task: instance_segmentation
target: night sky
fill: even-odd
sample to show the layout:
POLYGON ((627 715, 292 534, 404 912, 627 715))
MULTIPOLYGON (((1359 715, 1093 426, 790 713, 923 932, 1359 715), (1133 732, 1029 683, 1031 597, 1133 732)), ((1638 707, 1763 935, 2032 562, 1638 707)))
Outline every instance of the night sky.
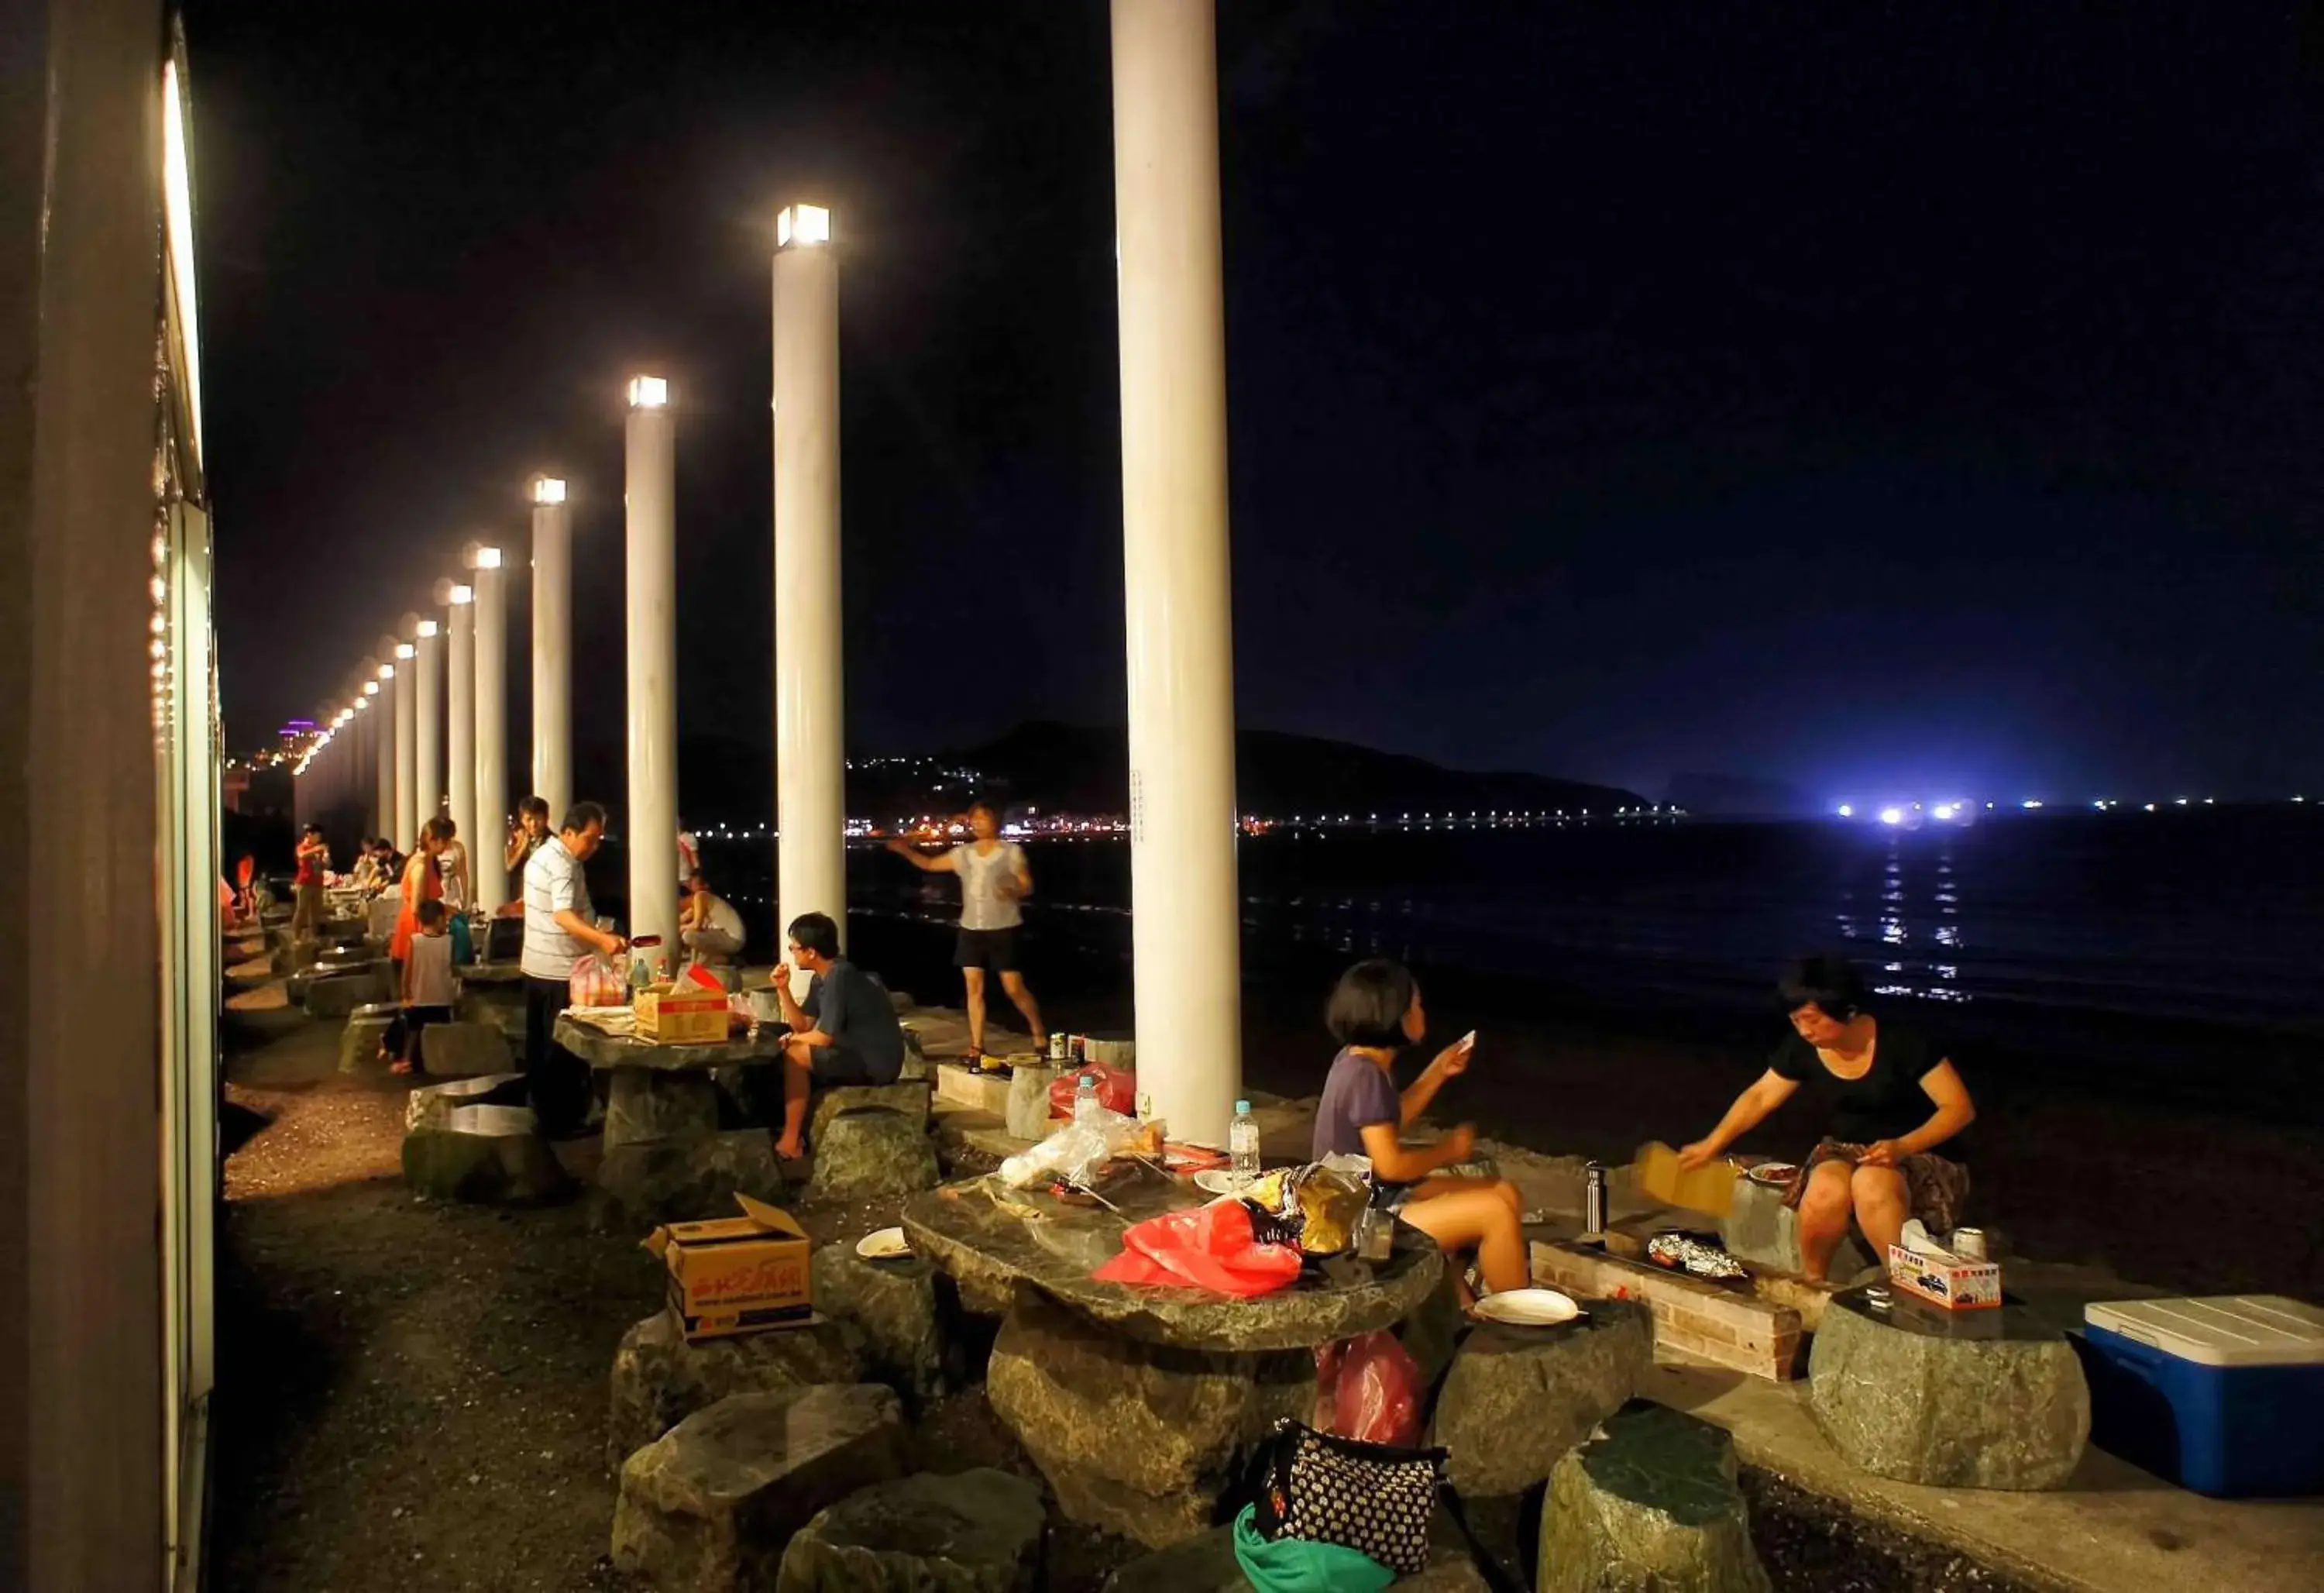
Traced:
MULTIPOLYGON (((1239 712, 1243 724, 1342 737, 1467 767, 1521 767, 1659 792, 1679 770, 1767 776, 1821 793, 2288 794, 2324 784, 2324 58, 2304 6, 1574 6, 1222 3, 1220 38, 1239 712)), ((843 245, 844 507, 850 743, 871 752, 957 746, 1033 716, 1119 721, 1123 674, 1107 10, 1087 2, 339 8, 188 0, 225 708, 237 748, 317 706, 480 533, 521 550, 528 476, 562 472, 576 505, 577 711, 612 736, 621 709, 621 391, 635 369, 669 374, 678 394, 681 725, 770 742, 769 265, 774 210, 797 199, 833 205, 843 245)), ((523 746, 526 585, 512 580, 512 737, 523 746)))

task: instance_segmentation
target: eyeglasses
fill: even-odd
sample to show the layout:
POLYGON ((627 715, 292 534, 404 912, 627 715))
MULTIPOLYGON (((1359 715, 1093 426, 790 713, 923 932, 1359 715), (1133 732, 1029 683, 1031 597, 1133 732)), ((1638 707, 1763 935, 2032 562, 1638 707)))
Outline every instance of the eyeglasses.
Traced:
POLYGON ((804 949, 796 942, 790 942, 788 947, 788 951, 793 955, 802 954, 804 949))

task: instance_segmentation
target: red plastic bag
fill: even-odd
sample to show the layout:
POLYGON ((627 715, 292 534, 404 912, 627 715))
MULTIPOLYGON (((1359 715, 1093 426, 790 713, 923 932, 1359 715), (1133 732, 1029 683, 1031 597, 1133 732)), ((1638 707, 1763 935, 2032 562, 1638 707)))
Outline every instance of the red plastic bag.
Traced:
POLYGON ((1390 1330, 1380 1330, 1315 1348, 1318 1392, 1314 1425, 1317 1430, 1370 1443, 1407 1447, 1418 1446, 1422 1439, 1421 1403, 1422 1380, 1417 1365, 1390 1330))
POLYGON ((567 984, 570 1005, 579 1006, 625 1005, 631 997, 627 980, 617 962, 592 952, 576 959, 567 984))
POLYGON ((1122 1252, 1092 1273, 1101 1282, 1200 1287, 1234 1297, 1248 1298, 1268 1293, 1294 1281, 1301 1268, 1301 1255, 1295 1247, 1258 1243, 1248 1207, 1229 1198, 1195 1209, 1171 1212, 1134 1224, 1124 1231, 1122 1252))
POLYGON ((1061 1074, 1049 1087, 1050 1117, 1071 1120, 1079 1078, 1085 1075, 1094 1077, 1101 1106, 1126 1116, 1135 1116, 1137 1089, 1135 1070, 1120 1070, 1102 1063, 1090 1063, 1061 1074))

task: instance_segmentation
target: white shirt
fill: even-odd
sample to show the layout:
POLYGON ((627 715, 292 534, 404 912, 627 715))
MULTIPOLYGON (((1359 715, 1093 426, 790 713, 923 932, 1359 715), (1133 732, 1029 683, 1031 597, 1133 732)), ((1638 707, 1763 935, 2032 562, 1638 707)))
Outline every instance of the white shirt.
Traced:
POLYGON ((457 979, 452 962, 453 947, 448 934, 434 935, 414 934, 408 958, 410 1005, 450 1007, 456 1004, 458 994, 457 979))
POLYGON ((991 854, 981 854, 973 842, 955 847, 949 855, 962 884, 962 930, 988 931, 1015 928, 1022 922, 1019 900, 1001 894, 1000 882, 1015 878, 1022 865, 1022 850, 1012 841, 998 841, 991 854))
POLYGON ((467 906, 465 897, 464 877, 466 872, 466 854, 464 843, 455 838, 438 856, 438 864, 441 879, 443 899, 447 912, 457 913, 465 912, 467 906))
POLYGON ((688 884, 691 875, 699 868, 698 846, 694 832, 680 830, 677 837, 678 878, 681 887, 688 884))
POLYGON ((738 911, 722 897, 710 893, 702 921, 696 927, 726 935, 740 944, 744 940, 744 926, 738 911))
POLYGON ((555 922, 556 912, 569 910, 586 922, 594 918, 582 864, 565 845, 559 836, 547 840, 526 863, 524 875, 524 934, 521 967, 526 977, 561 980, 570 978, 576 962, 591 949, 555 922))

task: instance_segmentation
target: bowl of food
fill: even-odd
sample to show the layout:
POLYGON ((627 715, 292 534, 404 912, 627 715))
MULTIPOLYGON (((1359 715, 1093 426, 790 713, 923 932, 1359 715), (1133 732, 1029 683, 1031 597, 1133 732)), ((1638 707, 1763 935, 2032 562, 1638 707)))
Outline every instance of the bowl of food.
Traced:
POLYGON ((1798 1175, 1799 1168, 1797 1164, 1785 1162, 1766 1162, 1748 1169, 1747 1177, 1753 1182, 1766 1188, 1786 1189, 1798 1175))

